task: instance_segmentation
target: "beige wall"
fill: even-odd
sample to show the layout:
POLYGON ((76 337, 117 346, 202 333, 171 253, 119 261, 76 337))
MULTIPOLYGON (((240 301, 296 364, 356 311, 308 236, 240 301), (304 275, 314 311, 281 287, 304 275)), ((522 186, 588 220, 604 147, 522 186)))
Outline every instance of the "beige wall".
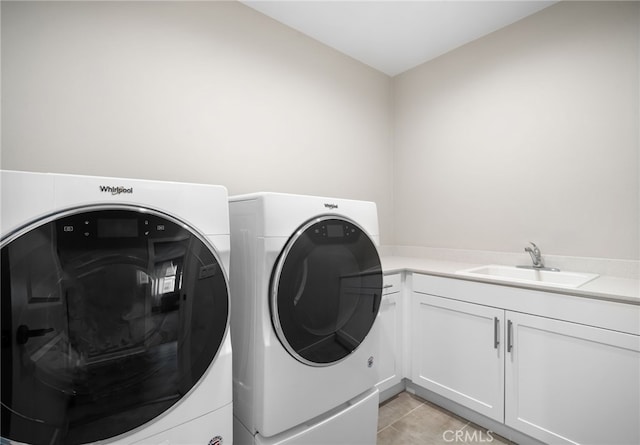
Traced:
POLYGON ((387 77, 236 2, 2 2, 2 168, 8 169, 116 176, 224 184, 232 194, 263 190, 323 195, 377 201, 383 243, 392 243, 391 80, 387 77))
POLYGON ((232 194, 261 190, 330 195, 378 202, 383 244, 520 252, 528 240, 536 241, 546 254, 636 259, 640 256, 639 112, 640 6, 637 2, 563 2, 392 79, 330 49, 235 2, 18 2, 2 2, 2 168, 206 182, 226 185, 232 194))
POLYGON ((534 241, 548 254, 639 260, 640 200, 639 169, 639 108, 640 4, 636 2, 563 2, 418 67, 395 78, 395 198, 396 244, 514 252, 520 251, 529 240, 534 241))

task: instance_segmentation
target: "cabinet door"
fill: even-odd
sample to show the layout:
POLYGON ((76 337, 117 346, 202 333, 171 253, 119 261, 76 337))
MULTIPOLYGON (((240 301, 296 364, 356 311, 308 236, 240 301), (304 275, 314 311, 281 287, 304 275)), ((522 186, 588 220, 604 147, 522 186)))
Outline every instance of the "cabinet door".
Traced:
POLYGON ((640 444, 640 337, 599 328, 523 314, 507 312, 509 325, 507 337, 512 346, 506 356, 506 390, 505 423, 510 426, 545 442, 557 444, 640 444))
POLYGON ((381 392, 402 381, 402 335, 401 284, 401 274, 384 276, 384 287, 382 300, 375 326, 378 343, 378 348, 376 360, 379 378, 376 386, 381 392))
POLYGON ((414 383, 496 420, 502 423, 504 414, 504 355, 502 343, 504 322, 504 311, 490 307, 422 294, 414 292, 412 329, 413 343, 412 378, 414 383))

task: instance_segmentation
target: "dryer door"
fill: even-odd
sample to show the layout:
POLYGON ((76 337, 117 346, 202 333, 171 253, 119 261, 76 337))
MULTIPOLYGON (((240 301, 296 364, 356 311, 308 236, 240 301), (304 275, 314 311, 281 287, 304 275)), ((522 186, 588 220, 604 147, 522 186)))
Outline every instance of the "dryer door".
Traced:
POLYGON ((381 264, 375 245, 365 232, 354 222, 340 217, 330 216, 316 219, 302 226, 289 240, 275 266, 271 284, 271 312, 273 324, 280 341, 293 357, 306 364, 316 366, 327 366, 342 360, 358 348, 369 332, 376 318, 381 300, 382 278, 381 264))
POLYGON ((214 361, 225 335, 228 319, 228 293, 225 273, 210 243, 195 230, 183 222, 156 211, 125 206, 85 208, 63 213, 37 222, 1 242, 2 393, 1 428, 3 438, 31 444, 80 444, 111 438, 136 428, 165 412, 185 397, 214 361))

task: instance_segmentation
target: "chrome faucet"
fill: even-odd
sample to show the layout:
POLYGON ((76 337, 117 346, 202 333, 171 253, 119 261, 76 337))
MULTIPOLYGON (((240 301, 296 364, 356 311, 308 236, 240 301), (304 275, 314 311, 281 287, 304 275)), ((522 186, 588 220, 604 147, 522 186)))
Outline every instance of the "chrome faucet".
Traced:
POLYGON ((545 267, 544 262, 542 258, 540 249, 532 241, 530 243, 532 247, 527 246, 523 249, 531 256, 532 262, 532 266, 524 265, 519 265, 515 267, 521 268, 541 270, 550 271, 561 271, 556 268, 551 268, 545 267))
POLYGON ((530 242, 530 243, 532 247, 527 246, 524 250, 530 254, 533 263, 533 267, 536 268, 544 268, 544 262, 541 256, 541 252, 539 248, 532 242, 530 242))

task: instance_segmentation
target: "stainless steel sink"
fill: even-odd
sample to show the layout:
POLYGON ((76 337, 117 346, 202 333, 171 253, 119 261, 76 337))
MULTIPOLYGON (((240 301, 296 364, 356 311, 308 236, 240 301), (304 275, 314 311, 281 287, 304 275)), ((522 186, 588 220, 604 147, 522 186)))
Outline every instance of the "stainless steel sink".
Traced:
POLYGON ((457 271, 457 274, 473 277, 520 283, 538 284, 566 288, 577 288, 598 277, 598 274, 575 272, 556 271, 518 268, 513 266, 493 265, 486 265, 479 267, 457 271))

